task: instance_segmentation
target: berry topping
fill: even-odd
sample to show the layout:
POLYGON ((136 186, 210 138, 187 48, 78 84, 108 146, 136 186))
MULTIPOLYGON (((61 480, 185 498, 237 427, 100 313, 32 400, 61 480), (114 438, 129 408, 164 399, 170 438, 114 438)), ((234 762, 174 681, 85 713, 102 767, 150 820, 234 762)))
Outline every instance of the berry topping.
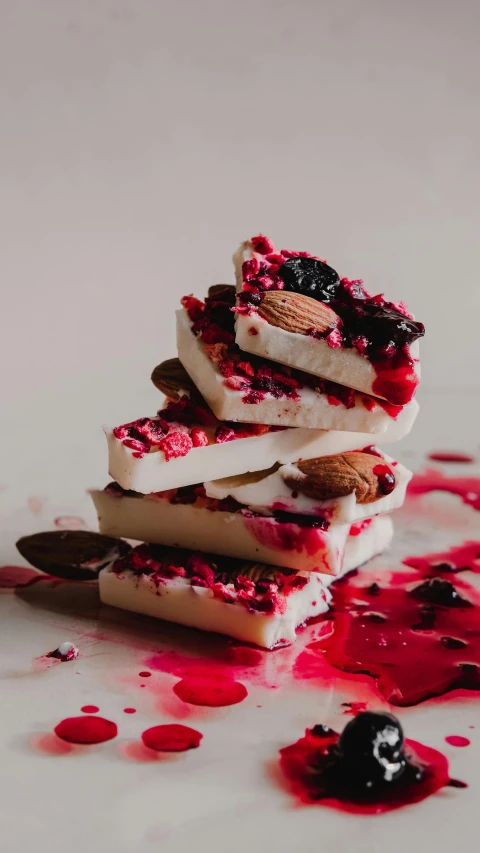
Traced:
POLYGON ((445 607, 472 607, 471 602, 463 598, 451 582, 440 577, 435 577, 426 580, 410 592, 413 597, 432 604, 445 607))
POLYGON ((373 474, 377 476, 380 490, 385 496, 389 494, 394 490, 396 483, 396 479, 394 474, 388 465, 384 464, 378 464, 373 469, 373 474))
MULTIPOLYGON (((404 737, 402 728, 398 720, 390 713, 365 711, 360 713, 347 724, 339 739, 336 752, 337 768, 341 768, 341 775, 346 779, 350 776, 351 784, 366 790, 395 782, 402 776, 407 766, 407 760, 404 753, 404 737)), ((421 778, 421 772, 418 767, 418 778, 421 778)))
POLYGON ((189 435, 182 432, 171 432, 160 442, 160 446, 164 453, 167 463, 171 458, 181 457, 187 455, 194 445, 189 435))
POLYGON ((311 257, 296 257, 287 259, 278 271, 286 290, 298 292, 326 303, 331 302, 337 292, 340 281, 337 272, 321 260, 311 257))

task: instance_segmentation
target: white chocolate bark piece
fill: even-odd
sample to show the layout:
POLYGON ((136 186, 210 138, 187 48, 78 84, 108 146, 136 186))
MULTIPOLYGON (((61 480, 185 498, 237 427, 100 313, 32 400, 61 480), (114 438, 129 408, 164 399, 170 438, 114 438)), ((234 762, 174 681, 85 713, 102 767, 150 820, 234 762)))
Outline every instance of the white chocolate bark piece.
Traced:
MULTIPOLYGON (((236 316, 236 344, 244 351, 299 369, 377 397, 387 396, 379 389, 377 381, 378 374, 369 357, 353 347, 339 345, 338 341, 329 343, 327 339, 302 333, 273 324, 259 314, 254 305, 246 315, 241 313, 236 316)), ((244 288, 243 263, 248 262, 269 267, 270 262, 263 252, 256 251, 251 239, 243 242, 233 256, 237 293, 241 293, 244 288)), ((417 382, 420 377, 419 348, 418 339, 409 344, 408 351, 412 361, 410 369, 417 382)), ((276 250, 272 243, 271 248, 275 254, 276 250)), ((278 261, 274 259, 275 269, 278 261)), ((281 254, 276 257, 281 260, 281 254)))
POLYGON ((313 574, 306 576, 307 582, 303 588, 293 592, 284 599, 285 609, 283 613, 264 613, 252 611, 239 602, 229 603, 215 597, 210 589, 190 585, 189 581, 183 578, 177 578, 157 586, 150 576, 127 572, 117 576, 109 566, 99 574, 99 589, 101 601, 105 604, 205 631, 227 635, 235 639, 269 649, 292 643, 296 636, 296 630, 309 619, 326 612, 331 596, 328 590, 322 583, 321 576, 313 574))
MULTIPOLYGON (((252 510, 266 514, 278 511, 309 515, 324 518, 331 523, 353 523, 371 516, 389 512, 402 506, 404 502, 407 486, 413 473, 396 461, 392 469, 395 476, 395 489, 374 502, 358 503, 354 491, 348 495, 324 500, 318 500, 289 487, 286 482, 286 478, 302 479, 303 475, 294 463, 289 464, 251 475, 241 475, 203 483, 208 497, 220 500, 230 497, 252 510)), ((391 463, 395 461, 383 453, 376 461, 391 463)))
POLYGON ((333 525, 327 530, 319 526, 305 526, 289 521, 278 521, 274 518, 255 515, 247 511, 225 511, 208 509, 201 499, 194 504, 171 503, 168 494, 149 496, 116 495, 108 489, 91 492, 98 515, 100 532, 106 534, 173 547, 180 547, 281 566, 292 569, 338 575, 342 569, 344 548, 349 531, 350 524, 333 525))
MULTIPOLYGON (((339 577, 342 577, 388 549, 393 539, 394 527, 391 517, 387 515, 379 515, 352 525, 346 543, 343 566, 339 577)), ((330 586, 337 578, 331 575, 323 574, 322 579, 325 586, 330 586)))
MULTIPOLYGON (((249 316, 236 315, 236 342, 241 349, 252 354, 257 355, 355 389, 362 392, 375 396, 374 385, 377 374, 371 362, 353 348, 332 348, 326 340, 285 330, 271 324, 256 313, 249 316)), ((413 359, 419 359, 419 346, 416 340, 410 347, 410 353, 413 359)), ((412 371, 420 378, 420 364, 417 360, 412 371)))
MULTIPOLYGON (((109 474, 124 490, 132 490, 146 494, 187 486, 197 483, 236 475, 268 468, 278 462, 284 464, 301 458, 306 459, 335 454, 365 446, 371 443, 371 436, 365 433, 355 432, 312 430, 304 428, 291 428, 238 439, 231 441, 192 448, 187 455, 169 459, 158 449, 153 449, 141 456, 114 436, 112 428, 104 428, 108 444, 109 474)), ((381 442, 396 441, 402 422, 392 420, 381 442)))
POLYGON ((395 419, 373 398, 357 394, 353 408, 348 408, 340 402, 332 405, 327 395, 309 387, 302 387, 298 393, 298 400, 285 397, 277 399, 268 392, 259 403, 244 403, 245 392, 226 387, 224 377, 217 366, 207 354, 200 341, 192 331, 192 325, 184 308, 177 312, 177 344, 179 358, 200 392, 218 418, 222 420, 333 430, 362 432, 372 434, 386 433, 393 421, 400 436, 408 434, 417 415, 418 407, 414 401, 401 408, 395 419))
MULTIPOLYGON (((154 576, 126 570, 117 574, 112 564, 99 574, 99 593, 103 603, 127 610, 206 631, 223 634, 268 649, 295 641, 296 629, 307 621, 327 611, 331 596, 325 584, 331 580, 319 574, 298 572, 286 580, 286 588, 280 584, 277 593, 272 596, 273 613, 252 609, 248 602, 239 598, 238 590, 231 581, 223 585, 223 592, 230 602, 226 602, 219 592, 210 588, 193 585, 188 577, 163 578, 161 583, 154 576), (298 577, 303 585, 295 586, 298 577)), ((389 544, 391 536, 391 522, 389 518, 375 518, 369 527, 356 536, 349 537, 344 567, 345 571, 354 569, 372 557, 389 544)), ((247 565, 241 571, 245 577, 276 578, 275 567, 254 566, 250 572, 247 565)))

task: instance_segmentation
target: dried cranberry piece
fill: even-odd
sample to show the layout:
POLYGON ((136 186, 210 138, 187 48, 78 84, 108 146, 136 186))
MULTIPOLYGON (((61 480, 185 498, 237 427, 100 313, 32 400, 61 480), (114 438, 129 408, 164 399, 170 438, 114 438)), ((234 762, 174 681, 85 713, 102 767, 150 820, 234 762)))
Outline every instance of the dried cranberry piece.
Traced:
POLYGON ((186 568, 188 573, 192 575, 192 578, 200 578, 205 582, 207 586, 211 586, 215 580, 215 573, 211 565, 207 561, 203 555, 194 553, 187 559, 186 568))
POLYGON ((337 272, 321 260, 311 257, 290 257, 280 268, 278 274, 283 281, 286 290, 301 293, 326 303, 332 301, 338 291, 340 280, 337 272))
POLYGON ((267 255, 275 251, 275 245, 270 239, 260 233, 258 236, 252 237, 251 241, 254 251, 258 253, 263 255, 267 255))

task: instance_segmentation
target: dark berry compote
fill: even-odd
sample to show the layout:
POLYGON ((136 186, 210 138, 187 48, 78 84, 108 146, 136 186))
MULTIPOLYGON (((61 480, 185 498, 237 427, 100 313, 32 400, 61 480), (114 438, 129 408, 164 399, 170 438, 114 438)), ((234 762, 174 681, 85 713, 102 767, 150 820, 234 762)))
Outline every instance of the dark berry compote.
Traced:
POLYGON ((411 344, 424 335, 424 325, 414 320, 403 303, 395 303, 385 300, 382 294, 372 296, 365 289, 361 280, 343 278, 323 260, 304 252, 295 252, 283 249, 278 251, 272 241, 262 235, 258 235, 244 245, 250 248, 251 255, 242 265, 242 286, 236 310, 240 314, 249 315, 256 312, 265 291, 282 290, 299 293, 326 304, 337 316, 337 322, 319 334, 315 328, 306 332, 316 338, 324 338, 331 347, 355 348, 359 354, 369 359, 377 375, 372 387, 373 394, 383 398, 395 405, 404 405, 412 399, 418 384, 415 360, 410 351, 411 344))
POLYGON ((348 812, 372 814, 383 812, 422 800, 450 783, 447 759, 439 752, 422 744, 405 739, 400 721, 389 713, 362 711, 348 723, 340 735, 324 725, 317 725, 307 730, 303 738, 281 750, 281 767, 294 792, 303 803, 328 805, 348 812))

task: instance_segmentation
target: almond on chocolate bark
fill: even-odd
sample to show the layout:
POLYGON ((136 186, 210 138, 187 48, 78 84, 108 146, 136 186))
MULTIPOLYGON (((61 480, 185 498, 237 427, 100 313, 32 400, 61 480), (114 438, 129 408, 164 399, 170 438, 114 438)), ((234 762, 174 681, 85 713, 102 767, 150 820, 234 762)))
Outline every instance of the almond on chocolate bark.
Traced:
POLYGON ((194 383, 178 358, 172 358, 164 361, 155 367, 151 375, 151 380, 156 388, 172 400, 179 400, 185 392, 189 392, 196 391, 194 383))
POLYGON ((326 305, 310 297, 297 293, 292 293, 281 290, 264 292, 257 313, 270 324, 281 328, 286 331, 307 334, 313 330, 322 333, 337 326, 340 320, 337 314, 326 305))
POLYGON ((315 499, 324 500, 348 495, 355 491, 357 503, 362 504, 372 503, 382 497, 385 493, 383 482, 384 474, 389 473, 395 483, 394 471, 385 463, 378 465, 378 459, 371 455, 360 451, 354 451, 332 456, 326 456, 315 459, 299 461, 296 466, 304 476, 300 477, 290 475, 285 478, 285 482, 289 487, 315 499), (375 471, 381 467, 382 471, 375 471))

